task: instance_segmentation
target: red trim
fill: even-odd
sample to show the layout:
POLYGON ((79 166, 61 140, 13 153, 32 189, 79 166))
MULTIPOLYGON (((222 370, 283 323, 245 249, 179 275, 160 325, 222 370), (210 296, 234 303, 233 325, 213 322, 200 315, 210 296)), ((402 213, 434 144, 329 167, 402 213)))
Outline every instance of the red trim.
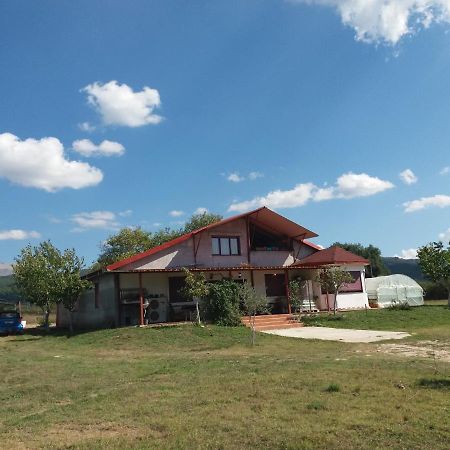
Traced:
MULTIPOLYGON (((278 215, 280 214, 274 212, 264 206, 254 210, 238 215, 230 217, 206 226, 198 229, 167 242, 161 245, 119 261, 107 266, 106 271, 112 271, 147 257, 186 241, 195 235, 204 231, 247 217, 260 211, 266 209, 278 215)), ((314 244, 302 241, 311 247, 316 248, 314 244)), ((283 219, 290 220, 285 218, 283 219)))

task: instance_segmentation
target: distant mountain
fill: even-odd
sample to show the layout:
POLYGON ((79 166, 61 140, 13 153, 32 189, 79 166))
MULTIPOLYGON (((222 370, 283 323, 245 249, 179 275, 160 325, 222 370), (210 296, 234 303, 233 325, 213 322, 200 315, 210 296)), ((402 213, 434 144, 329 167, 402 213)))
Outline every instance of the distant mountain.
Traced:
POLYGON ((396 257, 382 257, 382 261, 392 274, 403 274, 420 281, 425 279, 425 278, 420 268, 418 259, 404 259, 396 257))
POLYGON ((7 276, 12 274, 12 268, 11 264, 3 263, 0 262, 0 277, 7 276))

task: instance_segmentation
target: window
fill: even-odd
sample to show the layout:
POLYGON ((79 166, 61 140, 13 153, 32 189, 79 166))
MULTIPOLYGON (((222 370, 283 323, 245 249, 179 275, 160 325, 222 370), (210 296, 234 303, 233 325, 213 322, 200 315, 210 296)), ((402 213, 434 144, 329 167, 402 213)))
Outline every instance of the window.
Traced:
POLYGON ((363 292, 362 285, 361 277, 361 273, 358 271, 351 271, 349 272, 353 278, 353 282, 346 284, 345 284, 341 287, 340 292, 363 292))
POLYGON ((265 278, 266 294, 267 297, 280 297, 286 296, 286 292, 285 275, 283 274, 265 274, 265 278))
POLYGON ((212 237, 212 254, 215 255, 229 256, 230 255, 240 255, 240 244, 239 237, 212 237))

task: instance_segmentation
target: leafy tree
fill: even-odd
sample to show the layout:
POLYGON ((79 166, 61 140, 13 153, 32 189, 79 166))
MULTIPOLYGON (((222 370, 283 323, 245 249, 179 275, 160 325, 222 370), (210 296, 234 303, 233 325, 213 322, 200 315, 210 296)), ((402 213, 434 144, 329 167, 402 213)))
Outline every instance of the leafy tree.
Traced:
POLYGON ((78 301, 83 291, 87 289, 91 286, 91 282, 81 279, 80 274, 84 263, 83 259, 77 256, 74 249, 66 249, 60 259, 59 282, 60 294, 59 301, 69 312, 69 326, 70 334, 73 334, 73 312, 78 301))
POLYGON ((317 275, 316 281, 320 283, 323 290, 324 290, 328 293, 334 294, 334 303, 333 308, 334 314, 336 314, 337 304, 337 297, 339 292, 343 285, 353 282, 353 278, 351 274, 347 271, 345 271, 337 267, 326 268, 320 269, 317 275))
POLYGON ((247 283, 243 283, 239 288, 238 295, 239 295, 239 299, 244 311, 250 318, 250 322, 252 333, 252 345, 256 344, 255 343, 256 337, 256 315, 261 314, 269 313, 269 309, 266 297, 256 292, 256 291, 252 286, 247 283))
POLYGON ((183 290, 185 295, 189 298, 191 298, 195 301, 196 309, 196 319, 198 324, 201 325, 201 320, 199 306, 199 301, 204 298, 209 294, 209 285, 203 272, 193 272, 183 267, 183 271, 186 275, 185 282, 186 286, 183 290))
POLYGON ((51 308, 58 303, 62 303, 71 313, 81 292, 90 284, 80 279, 80 274, 83 264, 83 260, 77 257, 74 250, 66 250, 62 253, 48 241, 44 241, 34 248, 30 245, 22 249, 21 253, 15 260, 13 267, 16 285, 23 299, 42 308, 45 328, 49 325, 48 321, 51 308))
POLYGON ((422 272, 431 280, 440 284, 447 290, 448 296, 448 305, 450 309, 450 245, 445 248, 443 242, 432 242, 418 249, 417 254, 422 272))
POLYGON ((213 283, 209 283, 209 293, 202 303, 202 310, 203 316, 207 321, 224 326, 237 326, 241 324, 241 313, 239 301, 239 285, 234 281, 229 279, 226 279, 213 283))
POLYGON ((382 260, 381 256, 381 252, 379 248, 372 245, 364 246, 359 243, 345 243, 335 242, 332 246, 338 246, 357 255, 364 257, 370 261, 370 265, 371 275, 374 277, 385 275, 389 275, 390 273, 389 269, 385 265, 382 260))
POLYGON ((97 261, 92 268, 101 268, 113 263, 163 244, 184 234, 221 220, 222 216, 215 214, 205 212, 200 214, 194 214, 186 223, 183 227, 174 229, 167 227, 161 229, 153 233, 142 229, 141 227, 133 228, 128 227, 120 229, 115 235, 110 235, 106 241, 100 244, 100 254, 97 261))
POLYGON ((289 299, 291 306, 293 310, 297 315, 298 321, 300 321, 301 317, 301 310, 303 302, 303 289, 305 285, 305 281, 300 278, 289 281, 289 299))
POLYGON ((201 213, 192 215, 190 219, 186 223, 183 230, 184 233, 188 233, 211 224, 222 220, 223 216, 217 214, 206 212, 201 213))
POLYGON ((106 266, 120 260, 145 251, 152 247, 151 233, 143 230, 139 227, 135 228, 123 228, 117 233, 110 236, 105 242, 100 245, 100 250, 101 252, 97 262, 102 267, 106 266))

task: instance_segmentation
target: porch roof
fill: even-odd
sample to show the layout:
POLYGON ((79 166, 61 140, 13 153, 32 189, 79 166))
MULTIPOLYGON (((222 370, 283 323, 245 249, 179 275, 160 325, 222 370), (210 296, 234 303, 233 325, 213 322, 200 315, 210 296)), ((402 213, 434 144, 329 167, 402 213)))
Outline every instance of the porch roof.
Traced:
POLYGON ((327 266, 351 264, 365 265, 369 265, 370 261, 362 257, 337 246, 333 246, 317 252, 309 256, 294 264, 292 267, 303 268, 317 268, 327 266))

